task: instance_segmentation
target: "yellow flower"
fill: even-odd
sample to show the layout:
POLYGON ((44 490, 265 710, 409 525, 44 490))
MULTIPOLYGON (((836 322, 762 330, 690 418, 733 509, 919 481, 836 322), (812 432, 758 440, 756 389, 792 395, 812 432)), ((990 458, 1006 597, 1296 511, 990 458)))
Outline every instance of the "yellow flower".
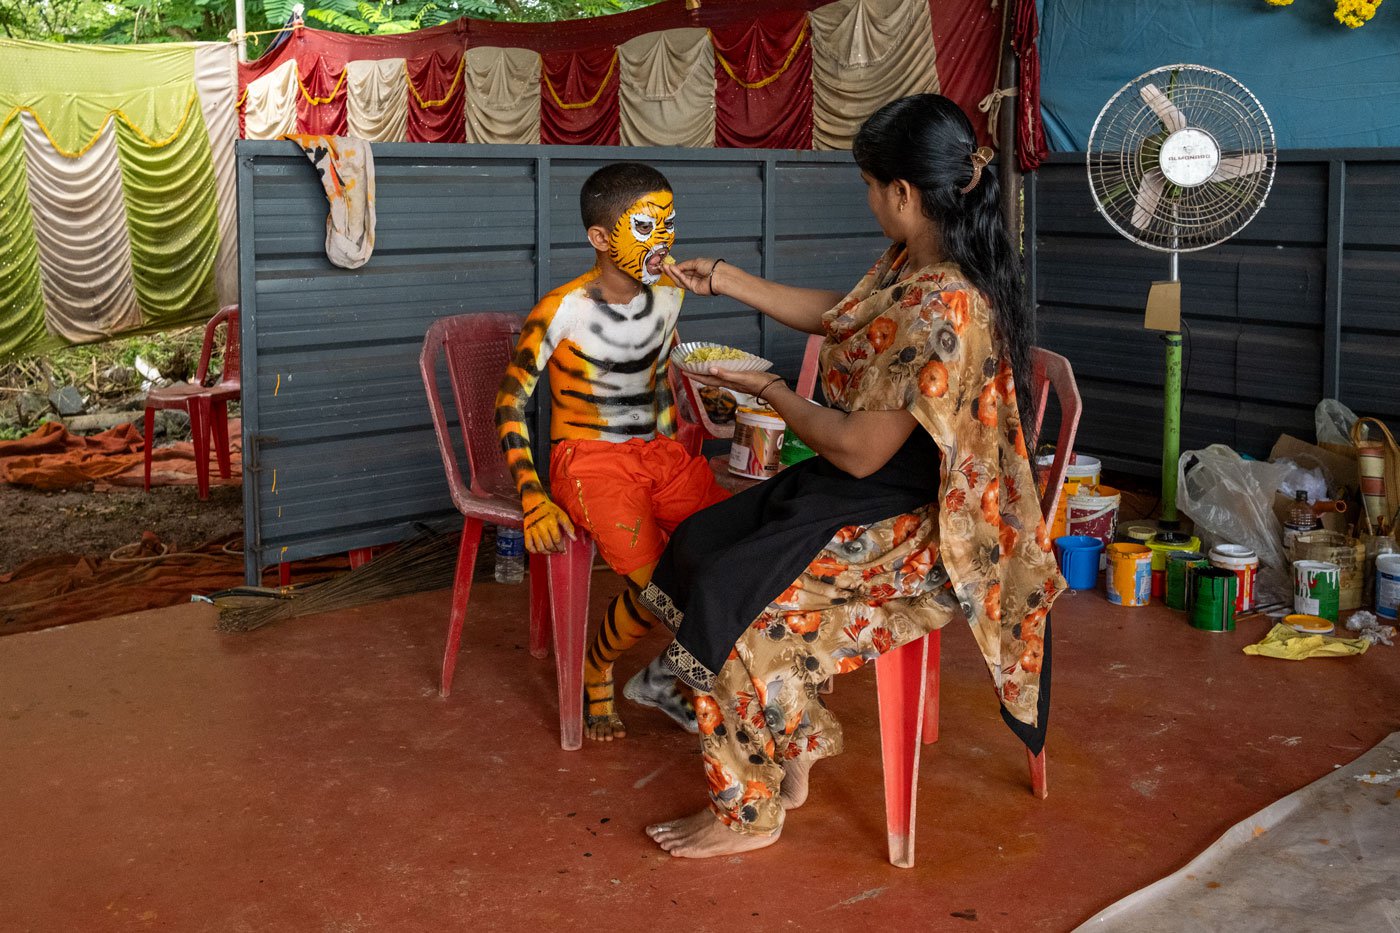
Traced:
POLYGON ((1373 17, 1382 0, 1336 0, 1336 8, 1333 17, 1340 23, 1354 29, 1362 26, 1373 17))

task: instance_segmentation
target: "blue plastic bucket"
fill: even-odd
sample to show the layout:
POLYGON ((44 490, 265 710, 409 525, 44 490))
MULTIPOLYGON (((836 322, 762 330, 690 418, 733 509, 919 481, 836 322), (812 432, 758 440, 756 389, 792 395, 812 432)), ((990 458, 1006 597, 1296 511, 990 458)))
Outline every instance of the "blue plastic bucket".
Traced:
POLYGON ((1070 590, 1088 590, 1096 587, 1099 573, 1100 556, 1104 548, 1104 543, 1096 537, 1081 535, 1057 537, 1054 542, 1062 575, 1066 578, 1070 590))

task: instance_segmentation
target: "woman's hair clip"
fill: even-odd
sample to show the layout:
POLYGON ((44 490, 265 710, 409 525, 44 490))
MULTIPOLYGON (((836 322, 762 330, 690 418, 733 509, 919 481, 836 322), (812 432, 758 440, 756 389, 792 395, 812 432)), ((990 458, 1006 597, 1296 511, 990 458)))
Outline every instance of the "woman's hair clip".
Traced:
POLYGON ((971 179, 967 185, 959 190, 963 195, 971 192, 977 185, 980 180, 984 167, 991 162, 995 154, 993 150, 986 146, 980 147, 971 154, 970 159, 973 171, 971 179))

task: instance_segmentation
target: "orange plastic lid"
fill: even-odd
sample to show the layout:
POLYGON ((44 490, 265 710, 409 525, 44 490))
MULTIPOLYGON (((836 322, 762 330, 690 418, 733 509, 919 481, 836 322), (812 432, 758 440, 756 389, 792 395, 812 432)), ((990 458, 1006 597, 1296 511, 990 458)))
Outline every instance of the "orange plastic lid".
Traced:
POLYGON ((1336 631, 1333 623, 1321 617, 1305 614, 1290 614, 1285 617, 1283 621, 1296 631, 1306 634, 1329 635, 1336 631))

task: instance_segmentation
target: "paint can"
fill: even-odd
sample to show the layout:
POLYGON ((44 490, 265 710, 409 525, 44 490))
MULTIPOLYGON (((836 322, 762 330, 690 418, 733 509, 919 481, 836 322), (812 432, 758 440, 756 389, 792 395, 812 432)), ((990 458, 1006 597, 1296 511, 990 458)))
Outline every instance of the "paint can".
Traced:
POLYGON ((1196 570, 1191 575, 1193 592, 1189 623, 1198 630, 1216 632, 1231 632, 1235 627, 1236 590, 1239 578, 1234 571, 1211 566, 1196 570))
POLYGON ((1076 482, 1082 486, 1095 487, 1099 485, 1101 477, 1101 462, 1096 458, 1087 455, 1075 453, 1067 465, 1066 480, 1076 482))
POLYGON ((1199 538, 1181 532, 1163 531, 1153 536, 1146 544, 1152 552, 1152 597, 1159 599, 1165 598, 1167 561, 1172 552, 1195 552, 1199 550, 1201 543, 1199 538))
POLYGON ((1067 482, 1062 485, 1062 491, 1057 503, 1055 515, 1050 530, 1053 539, 1067 535, 1067 511, 1069 498, 1079 492, 1081 485, 1077 482, 1067 482))
POLYGON ((1379 554, 1376 560, 1376 614, 1389 620, 1396 620, 1400 610, 1400 554, 1379 554))
POLYGON ((736 425, 730 451, 729 468, 732 473, 754 479, 767 479, 775 475, 781 468, 781 453, 786 425, 783 420, 770 411, 752 408, 739 408, 736 417, 736 425))
POLYGON ((1248 611, 1254 607, 1254 595, 1259 563, 1258 557, 1252 549, 1241 545, 1223 544, 1211 549, 1209 556, 1212 567, 1233 571, 1238 577, 1235 593, 1235 611, 1241 613, 1248 611))
POLYGON ((1362 606, 1366 563, 1365 546, 1361 541, 1336 532, 1322 530, 1305 532, 1297 535, 1285 553, 1290 561, 1320 561, 1337 565, 1340 569, 1340 583, 1338 607, 1340 611, 1354 610, 1362 606))
POLYGON ((1282 622, 1301 634, 1330 636, 1335 633, 1335 623, 1320 617, 1306 614, 1288 614, 1282 622))
POLYGON ((1194 571, 1208 567, 1209 563, 1205 555, 1198 551, 1174 551, 1167 555, 1164 595, 1166 604, 1169 608, 1179 610, 1189 610, 1191 602, 1191 576, 1194 571))
POLYGON ((1304 560, 1293 563, 1294 585, 1294 609, 1296 613, 1317 616, 1332 622, 1339 621, 1340 568, 1334 563, 1304 560))
POLYGON ((1134 607, 1146 606, 1149 602, 1151 589, 1151 567, 1152 553, 1146 546, 1122 543, 1109 546, 1109 561, 1107 581, 1107 596, 1110 603, 1121 606, 1134 607))
MULTIPOLYGON (((1117 489, 1102 485, 1089 489, 1082 486, 1079 492, 1069 497, 1067 511, 1067 530, 1070 535, 1082 535, 1095 537, 1103 543, 1106 549, 1113 542, 1121 496, 1117 489)), ((1107 551, 1105 550, 1100 563, 1101 570, 1107 566, 1107 551)))
POLYGON ((1104 545, 1096 538, 1085 536, 1062 536, 1054 540, 1061 573, 1065 577, 1069 590, 1090 590, 1096 587, 1099 570, 1099 558, 1104 545))

